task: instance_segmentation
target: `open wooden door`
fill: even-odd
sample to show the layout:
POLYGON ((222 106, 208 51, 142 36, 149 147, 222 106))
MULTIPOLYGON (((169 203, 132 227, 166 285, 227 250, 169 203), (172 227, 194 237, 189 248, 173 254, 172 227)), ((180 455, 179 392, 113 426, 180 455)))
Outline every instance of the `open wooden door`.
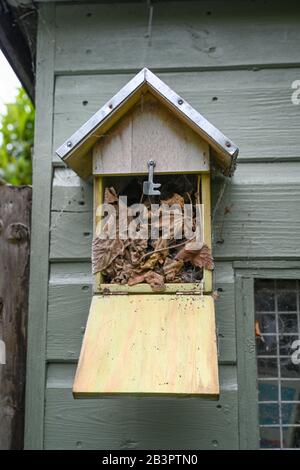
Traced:
POLYGON ((93 397, 116 394, 161 395, 187 395, 218 396, 219 391, 216 340, 214 302, 213 297, 196 294, 169 294, 97 295, 93 298, 77 371, 73 391, 75 397, 93 397))

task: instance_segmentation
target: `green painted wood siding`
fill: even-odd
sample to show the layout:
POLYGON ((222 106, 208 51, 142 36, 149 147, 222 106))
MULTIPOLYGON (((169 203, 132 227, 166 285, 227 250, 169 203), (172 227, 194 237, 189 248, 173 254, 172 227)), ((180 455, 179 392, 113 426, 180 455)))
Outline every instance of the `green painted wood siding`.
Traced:
MULTIPOLYGON (((292 260, 300 255, 299 165, 300 157, 299 108, 291 103, 291 82, 300 78, 299 44, 300 38, 300 7, 293 2, 255 1, 236 2, 230 1, 155 2, 151 43, 147 37, 148 12, 145 4, 123 2, 119 5, 61 2, 41 2, 39 31, 37 113, 39 122, 36 133, 34 168, 35 173, 32 260, 29 365, 27 389, 26 439, 27 447, 96 449, 161 448, 236 449, 246 444, 245 429, 239 420, 245 416, 242 409, 244 389, 243 380, 244 358, 237 372, 237 342, 235 309, 236 293, 234 262, 246 263, 258 259, 263 263, 273 259, 292 260), (63 166, 54 156, 54 150, 143 66, 149 67, 240 146, 239 165, 234 178, 226 184, 222 200, 214 212, 213 228, 214 255, 216 259, 215 288, 220 290, 216 304, 221 382, 220 402, 197 399, 120 399, 74 400, 70 391, 86 322, 91 295, 90 257, 92 236, 92 188, 63 166), (51 184, 51 160, 54 168, 51 184)), ((213 182, 213 208, 225 182, 217 178, 213 182)))

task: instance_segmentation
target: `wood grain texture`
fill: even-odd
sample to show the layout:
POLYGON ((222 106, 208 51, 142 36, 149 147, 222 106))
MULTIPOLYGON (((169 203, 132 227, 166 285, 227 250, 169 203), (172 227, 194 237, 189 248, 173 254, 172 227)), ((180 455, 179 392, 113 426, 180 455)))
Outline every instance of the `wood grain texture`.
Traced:
MULTIPOLYGON (((224 194, 216 212, 213 224, 213 253, 216 258, 237 259, 242 258, 246 259, 253 258, 294 258, 300 256, 300 249, 298 241, 300 236, 300 207, 298 202, 300 196, 298 164, 294 163, 285 164, 266 164, 258 166, 254 164, 242 165, 231 183, 227 184, 224 194)), ((216 196, 219 191, 216 187, 216 196)))
POLYGON ((0 277, 0 341, 4 350, 0 360, 0 450, 19 450, 23 448, 24 440, 25 385, 26 367, 27 332, 28 299, 29 277, 31 199, 32 189, 28 187, 16 187, 2 185, 0 189, 0 258, 1 262, 0 277))
MULTIPOLYGON (((202 174, 201 177, 201 187, 201 202, 203 209, 204 233, 204 242, 211 250, 212 246, 212 239, 211 216, 211 174, 202 174)), ((203 278, 204 284, 204 291, 210 293, 212 292, 212 271, 204 268, 204 274, 203 278)))
MULTIPOLYGON (((78 361, 92 296, 92 287, 91 264, 74 262, 71 263, 52 263, 50 273, 48 322, 47 331, 47 361, 78 361)), ((215 301, 217 329, 219 364, 234 363, 236 359, 235 342, 234 287, 233 271, 230 263, 217 263, 215 273, 215 283, 214 288, 219 289, 219 298, 215 301)))
POLYGON ((148 94, 142 97, 141 101, 107 132, 98 142, 93 150, 93 173, 101 175, 140 174, 147 174, 148 170, 147 161, 152 160, 156 161, 155 173, 183 173, 209 171, 209 147, 191 128, 181 121, 169 110, 148 94))
POLYGON ((253 2, 249 0, 241 2, 191 2, 160 2, 155 4, 151 34, 151 42, 147 36, 149 11, 146 4, 133 3, 116 5, 75 5, 58 5, 56 12, 57 35, 57 50, 55 64, 56 71, 61 73, 66 72, 105 70, 136 70, 145 66, 156 69, 166 69, 240 67, 250 66, 299 63, 298 48, 300 37, 297 18, 299 6, 289 0, 283 4, 279 1, 253 2))
POLYGON ((238 366, 239 400, 239 431, 240 449, 245 450, 252 450, 259 449, 259 421, 257 405, 258 401, 257 379, 257 366, 254 322, 255 324, 254 311, 255 313, 254 300, 254 279, 250 277, 243 277, 237 272, 236 289, 236 316, 237 338, 238 366))
MULTIPOLYGON (((214 214, 213 227, 213 254, 216 260, 224 259, 273 258, 292 259, 300 255, 298 239, 300 235, 299 176, 297 163, 290 162, 286 163, 261 163, 260 165, 249 163, 239 166, 233 179, 229 180, 215 214, 214 207, 224 180, 214 179, 212 183, 213 206, 211 210, 214 214)), ((52 213, 51 248, 50 255, 53 260, 90 260, 92 229, 92 212, 66 212, 52 213)), ((81 201, 82 195, 81 189, 70 188, 70 196, 81 201)), ((68 201, 67 196, 69 189, 65 189, 65 197, 68 201)), ((53 198, 55 192, 57 188, 53 186, 53 198)))
MULTIPOLYGON (((51 209, 53 213, 57 213, 58 216, 62 211, 67 212, 90 212, 92 209, 92 197, 93 185, 91 182, 87 183, 81 179, 71 170, 64 168, 56 168, 53 177, 53 192, 51 200, 51 209)), ((56 218, 53 214, 54 221, 56 218)))
POLYGON ((92 233, 92 212, 63 212, 57 213, 52 211, 51 218, 51 234, 50 257, 51 260, 67 259, 82 260, 87 260, 91 258, 91 251, 93 234, 92 233))
MULTIPOLYGON (((240 149, 238 161, 251 159, 261 161, 265 159, 274 160, 299 157, 300 138, 297 125, 298 119, 298 107, 291 103, 292 90, 291 85, 300 72, 299 68, 278 69, 268 70, 248 70, 205 72, 158 73, 159 77, 178 93, 218 128, 236 142, 240 149)), ((132 78, 132 74, 60 76, 56 78, 54 118, 53 152, 114 94, 132 78)))
POLYGON ((34 189, 32 211, 33 215, 32 226, 30 277, 29 317, 28 324, 28 343, 25 422, 25 448, 30 449, 41 449, 43 445, 44 414, 46 335, 49 259, 49 233, 51 182, 52 174, 51 157, 53 95, 54 88, 53 67, 55 42, 54 35, 54 4, 45 4, 39 8, 39 23, 37 61, 36 108, 35 142, 33 164, 33 185, 34 189))
POLYGON ((85 182, 76 175, 72 170, 65 168, 55 168, 52 183, 51 211, 50 232, 50 258, 57 259, 72 256, 71 252, 65 252, 64 239, 70 227, 70 246, 76 247, 79 260, 81 254, 84 259, 90 259, 92 242, 92 218, 93 196, 93 184, 85 182), (75 222, 77 228, 74 231, 70 226, 75 222), (74 221, 74 217, 78 220, 74 221), (64 234, 60 231, 63 230, 64 234))
POLYGON ((220 381, 221 391, 219 401, 196 398, 141 398, 131 397, 79 400, 73 400, 71 389, 76 366, 65 364, 51 364, 48 368, 46 414, 45 427, 45 449, 162 449, 238 449, 237 392, 236 371, 235 367, 223 366, 220 370, 220 381))
MULTIPOLYGON (((57 47, 55 63, 49 59, 52 53, 52 24, 46 12, 46 25, 51 31, 51 39, 45 33, 44 46, 41 42, 40 51, 48 51, 38 69, 38 82, 42 119, 36 156, 44 162, 45 148, 48 156, 143 66, 150 66, 168 84, 240 146, 240 161, 274 161, 273 164, 239 165, 235 179, 228 186, 215 217, 216 225, 214 255, 223 262, 217 262, 215 282, 222 290, 216 303, 217 322, 219 337, 220 362, 235 360, 235 333, 233 301, 235 286, 231 259, 246 266, 249 260, 260 264, 255 272, 269 274, 261 268, 265 264, 286 262, 289 267, 299 257, 298 166, 292 162, 282 166, 277 161, 299 159, 298 107, 291 104, 291 84, 299 75, 299 7, 292 1, 242 2, 184 2, 155 4, 151 47, 146 37, 148 17, 146 5, 129 4, 114 8, 109 5, 74 4, 72 0, 57 8, 57 47), (54 67, 57 72, 54 97, 52 80, 54 67)), ((36 206, 42 215, 39 222, 36 248, 32 319, 34 325, 30 347, 35 361, 30 377, 35 385, 29 388, 27 430, 27 443, 34 447, 57 448, 121 449, 136 448, 237 448, 245 445, 245 414, 240 414, 241 439, 239 443, 236 367, 221 367, 221 408, 216 408, 216 403, 199 400, 140 399, 72 400, 71 389, 75 366, 60 362, 77 360, 91 297, 90 263, 78 261, 90 259, 90 242, 87 233, 92 231, 91 198, 81 186, 67 187, 61 184, 53 186, 52 221, 57 221, 51 233, 51 256, 59 262, 52 262, 50 276, 47 358, 61 363, 49 364, 48 371, 45 410, 45 432, 43 436, 44 372, 40 367, 44 361, 45 307, 47 235, 46 237, 49 166, 38 162, 40 183, 36 188, 36 206), (224 369, 232 371, 225 390, 222 376, 224 369)), ((213 196, 218 196, 220 184, 213 180, 213 196)), ((279 275, 287 276, 289 271, 277 263, 279 275)), ((245 396, 245 384, 239 375, 242 390, 240 404, 245 396)), ((247 360, 240 368, 247 372, 247 360)), ((244 323, 237 328, 246 328, 244 323)))
MULTIPOLYGON (((99 277, 97 279, 98 272, 96 278, 94 285, 94 292, 101 294, 106 292, 115 293, 126 293, 133 294, 135 293, 140 294, 144 293, 149 294, 153 294, 154 292, 150 285, 146 283, 142 283, 132 286, 116 284, 106 284, 100 282, 99 277)), ((196 283, 166 283, 165 285, 164 294, 175 293, 202 293, 203 291, 203 284, 200 282, 196 283)))
POLYGON ((72 285, 50 286, 49 291, 49 307, 48 318, 47 341, 47 356, 48 360, 78 360, 80 348, 82 343, 88 317, 89 308, 92 296, 92 292, 91 285, 87 283, 80 283, 72 285))
POLYGON ((190 295, 137 295, 113 296, 93 296, 73 388, 74 397, 82 398, 121 394, 154 395, 180 395, 217 396, 219 392, 214 303, 212 296, 190 295))
POLYGON ((215 269, 213 275, 213 290, 217 296, 215 303, 217 334, 218 348, 219 364, 232 364, 236 362, 236 338, 235 315, 235 293, 234 272, 231 262, 216 262, 215 269))

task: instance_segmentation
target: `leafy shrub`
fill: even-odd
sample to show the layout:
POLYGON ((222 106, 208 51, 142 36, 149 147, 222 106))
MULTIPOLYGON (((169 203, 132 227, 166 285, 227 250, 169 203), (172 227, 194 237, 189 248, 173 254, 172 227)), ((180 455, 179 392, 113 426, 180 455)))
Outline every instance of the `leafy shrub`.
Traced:
POLYGON ((0 116, 0 177, 8 183, 15 185, 26 185, 31 184, 32 178, 32 164, 31 160, 34 134, 34 108, 29 98, 23 88, 20 88, 16 97, 15 102, 6 104, 6 113, 0 116))

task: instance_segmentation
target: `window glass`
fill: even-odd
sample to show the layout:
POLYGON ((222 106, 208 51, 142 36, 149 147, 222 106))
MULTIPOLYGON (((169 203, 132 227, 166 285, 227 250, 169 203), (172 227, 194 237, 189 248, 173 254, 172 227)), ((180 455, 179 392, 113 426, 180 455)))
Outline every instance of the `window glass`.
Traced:
POLYGON ((255 322, 258 383, 260 441, 260 447, 267 449, 300 449, 300 316, 299 309, 300 281, 294 280, 256 280, 255 285, 255 322))

